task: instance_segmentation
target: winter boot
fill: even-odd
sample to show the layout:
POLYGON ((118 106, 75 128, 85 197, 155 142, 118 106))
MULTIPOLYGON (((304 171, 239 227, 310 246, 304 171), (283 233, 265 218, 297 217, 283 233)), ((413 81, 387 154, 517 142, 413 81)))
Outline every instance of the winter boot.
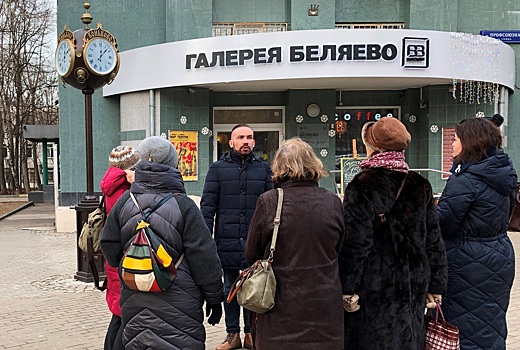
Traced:
POLYGON ((238 349, 242 348, 242 345, 239 333, 228 333, 223 343, 216 348, 216 350, 227 350, 238 349))

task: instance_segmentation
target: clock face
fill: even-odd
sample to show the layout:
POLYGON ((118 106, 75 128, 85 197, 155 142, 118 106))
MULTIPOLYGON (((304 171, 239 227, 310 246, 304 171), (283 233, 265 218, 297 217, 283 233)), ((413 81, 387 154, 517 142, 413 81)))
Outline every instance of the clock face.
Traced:
POLYGON ((58 75, 66 77, 70 74, 74 64, 73 59, 74 61, 74 49, 72 44, 70 40, 62 40, 58 45, 56 50, 55 59, 55 64, 58 75))
POLYGON ((111 43, 106 40, 102 38, 95 38, 87 43, 85 50, 85 61, 89 69, 94 73, 98 75, 106 75, 114 70, 116 66, 117 62, 117 53, 114 47, 111 43))

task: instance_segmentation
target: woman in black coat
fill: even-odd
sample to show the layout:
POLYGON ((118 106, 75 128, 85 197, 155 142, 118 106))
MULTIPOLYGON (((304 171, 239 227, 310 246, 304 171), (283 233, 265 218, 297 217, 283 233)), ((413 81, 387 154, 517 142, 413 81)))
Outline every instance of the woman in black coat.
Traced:
POLYGON ((501 151, 501 133, 498 127, 484 118, 473 118, 461 122, 455 126, 454 157, 453 173, 448 180, 437 207, 442 232, 447 250, 449 275, 448 290, 442 306, 446 319, 460 328, 461 349, 505 349, 507 333, 506 316, 515 269, 513 246, 507 235, 507 227, 514 205, 514 190, 518 178, 508 156, 501 151))
POLYGON ((362 171, 347 186, 344 201, 345 238, 340 257, 340 275, 345 306, 345 349, 376 349, 415 350, 424 349, 425 337, 424 312, 427 300, 431 300, 430 307, 435 307, 435 300, 440 302, 447 284, 447 265, 445 253, 433 200, 432 189, 428 181, 417 173, 408 170, 403 154, 411 139, 404 125, 397 118, 385 117, 378 121, 365 124, 362 131, 363 141, 367 148, 367 159, 360 164, 362 171))

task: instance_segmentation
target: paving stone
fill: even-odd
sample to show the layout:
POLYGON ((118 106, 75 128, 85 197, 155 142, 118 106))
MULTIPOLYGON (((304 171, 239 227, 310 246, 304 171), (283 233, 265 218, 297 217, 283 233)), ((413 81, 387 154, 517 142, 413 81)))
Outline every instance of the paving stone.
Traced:
MULTIPOLYGON (((67 349, 98 350, 103 348, 104 338, 111 316, 105 301, 105 294, 95 289, 92 283, 85 283, 74 280, 76 269, 76 233, 56 233, 52 225, 54 218, 54 206, 45 204, 37 204, 0 221, 0 305, 0 350, 8 349, 13 350, 40 350, 67 349)), ((518 280, 515 281, 507 318, 509 331, 507 346, 509 350, 520 349, 520 286, 518 280)), ((222 342, 225 336, 224 316, 218 326, 212 326, 205 324, 207 332, 206 349, 213 350, 222 342)), ((520 233, 511 232, 510 237, 516 247, 516 258, 520 262, 520 233)), ((520 276, 520 263, 516 267, 518 276, 520 276)))

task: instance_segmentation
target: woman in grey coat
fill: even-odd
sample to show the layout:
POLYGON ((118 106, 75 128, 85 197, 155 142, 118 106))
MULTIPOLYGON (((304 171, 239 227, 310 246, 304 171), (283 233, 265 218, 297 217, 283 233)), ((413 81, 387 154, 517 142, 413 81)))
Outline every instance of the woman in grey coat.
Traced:
MULTIPOLYGON (((176 150, 170 142, 160 137, 150 137, 141 142, 138 148, 141 160, 135 171, 135 180, 130 190, 145 213, 170 194, 175 195, 150 215, 147 221, 176 263, 184 253, 184 257, 176 272, 177 276, 172 286, 164 292, 152 293, 131 290, 123 287, 121 293, 123 343, 126 349, 204 349, 206 336, 204 327, 202 306, 205 300, 207 317, 211 314, 208 322, 213 325, 219 322, 222 315, 223 287, 222 272, 215 244, 200 212, 195 203, 186 196, 182 177, 177 169, 178 157, 176 150)), ((125 249, 136 233, 136 225, 142 219, 142 215, 126 191, 120 198, 111 211, 101 235, 101 248, 110 266, 116 267, 120 264, 125 249)))

